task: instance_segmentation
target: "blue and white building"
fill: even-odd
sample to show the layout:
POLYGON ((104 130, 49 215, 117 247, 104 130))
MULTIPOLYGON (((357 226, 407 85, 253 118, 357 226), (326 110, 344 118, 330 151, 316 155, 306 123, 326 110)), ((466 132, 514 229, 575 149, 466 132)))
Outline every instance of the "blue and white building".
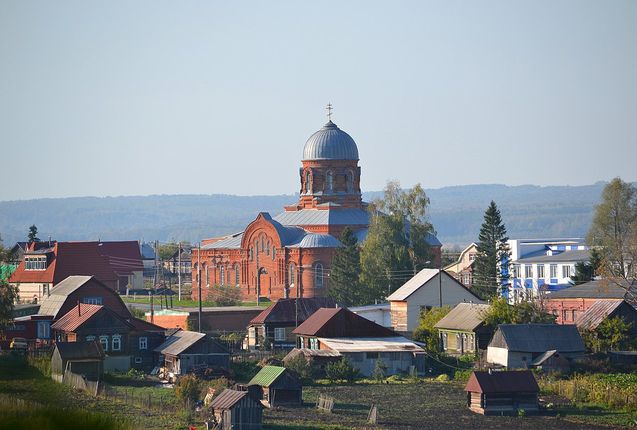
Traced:
POLYGON ((571 278, 575 273, 575 265, 580 262, 587 262, 590 258, 589 248, 581 238, 564 238, 562 239, 513 239, 508 241, 511 254, 511 261, 509 268, 511 275, 508 282, 508 288, 504 291, 510 303, 514 303, 524 300, 537 298, 541 292, 555 291, 572 286, 571 278))

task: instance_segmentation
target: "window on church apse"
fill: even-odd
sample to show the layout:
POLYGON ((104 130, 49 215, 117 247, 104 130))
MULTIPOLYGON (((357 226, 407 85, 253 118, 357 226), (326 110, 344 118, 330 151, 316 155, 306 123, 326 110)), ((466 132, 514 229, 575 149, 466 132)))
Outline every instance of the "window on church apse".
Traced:
POLYGON ((318 263, 314 265, 314 286, 317 288, 323 287, 323 268, 322 264, 318 263))
POLYGON ((235 285, 238 287, 240 284, 240 268, 239 264, 235 264, 234 268, 235 276, 235 285))
POLYGON ((296 268, 294 263, 291 263, 289 266, 289 283, 290 285, 294 285, 295 283, 295 276, 296 268))
POLYGON ((328 171, 326 175, 326 191, 331 192, 333 189, 333 175, 332 171, 328 171))

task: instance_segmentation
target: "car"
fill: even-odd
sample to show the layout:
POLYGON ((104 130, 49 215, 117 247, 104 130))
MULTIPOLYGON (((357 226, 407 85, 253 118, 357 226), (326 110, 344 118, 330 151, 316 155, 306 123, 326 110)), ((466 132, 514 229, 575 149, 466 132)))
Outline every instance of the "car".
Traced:
POLYGON ((26 350, 28 347, 28 343, 26 339, 21 337, 17 337, 12 339, 10 345, 10 349, 15 350, 26 350))

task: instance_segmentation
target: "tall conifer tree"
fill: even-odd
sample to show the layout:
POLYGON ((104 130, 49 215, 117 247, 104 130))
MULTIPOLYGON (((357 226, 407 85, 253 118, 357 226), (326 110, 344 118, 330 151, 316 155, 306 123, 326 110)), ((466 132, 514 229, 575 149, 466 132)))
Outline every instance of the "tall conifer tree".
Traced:
POLYGON ((501 292, 502 284, 509 278, 508 267, 510 259, 510 251, 507 243, 508 239, 505 225, 502 221, 500 212, 495 202, 492 200, 484 215, 484 221, 480 230, 477 245, 477 253, 474 265, 474 285, 478 294, 483 298, 489 298, 497 295, 501 292))
POLYGON ((344 246, 336 250, 331 267, 329 296, 335 299, 339 306, 351 306, 364 304, 364 300, 360 285, 359 278, 361 270, 360 265, 360 252, 357 239, 352 230, 347 226, 342 233, 341 240, 344 246))

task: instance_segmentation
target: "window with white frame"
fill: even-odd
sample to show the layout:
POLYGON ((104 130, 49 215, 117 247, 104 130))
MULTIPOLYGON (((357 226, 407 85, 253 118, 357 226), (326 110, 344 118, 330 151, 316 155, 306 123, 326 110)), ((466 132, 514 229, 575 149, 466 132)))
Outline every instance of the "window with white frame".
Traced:
POLYGON ((147 337, 140 337, 139 340, 139 350, 144 350, 148 349, 148 341, 147 337))
POLYGON ((550 264, 550 278, 557 278, 557 264, 550 264))
POLYGON ((47 262, 47 256, 39 256, 37 257, 25 257, 25 270, 46 270, 47 262))
POLYGON ((448 346, 448 334, 446 333, 442 333, 441 338, 442 336, 442 346, 443 350, 447 350, 448 346))
POLYGON ((135 363, 137 364, 141 364, 142 362, 142 357, 135 357, 135 363))
POLYGON ((103 335, 99 337, 99 341, 104 351, 108 351, 109 349, 109 337, 105 335, 103 335))
POLYGON ((537 267, 537 276, 540 280, 541 279, 545 278, 545 268, 544 264, 538 264, 537 267))
POLYGON ((513 274, 514 278, 519 278, 521 275, 521 268, 520 264, 514 264, 513 267, 513 274))
POLYGON ((286 339, 286 332, 285 328, 274 328, 274 340, 277 341, 285 341, 286 339))
POLYGON ((314 286, 317 288, 323 287, 323 268, 322 264, 318 263, 314 265, 314 286))
POLYGON ((102 297, 96 296, 92 296, 94 297, 83 297, 82 299, 82 303, 88 304, 101 305, 103 304, 103 300, 102 297))
POLYGON ((220 285, 225 285, 225 268, 226 267, 222 266, 220 268, 220 285))
POLYGON ((289 266, 289 283, 290 285, 294 285, 295 283, 296 267, 294 263, 291 263, 289 266))
POLYGON ((48 321, 39 321, 37 325, 37 335, 39 339, 49 339, 50 337, 50 322, 48 321))
POLYGON ((85 340, 88 342, 93 341, 95 340, 95 336, 91 335, 90 336, 86 336, 85 340))
POLYGON ((115 351, 120 351, 121 349, 121 335, 117 335, 117 334, 112 336, 112 350, 115 351))
POLYGON ((525 278, 533 278, 533 273, 532 266, 533 265, 527 264, 525 266, 525 278))
POLYGON ((572 269, 570 265, 563 265, 562 268, 562 277, 565 278, 570 278, 572 273, 572 269))

